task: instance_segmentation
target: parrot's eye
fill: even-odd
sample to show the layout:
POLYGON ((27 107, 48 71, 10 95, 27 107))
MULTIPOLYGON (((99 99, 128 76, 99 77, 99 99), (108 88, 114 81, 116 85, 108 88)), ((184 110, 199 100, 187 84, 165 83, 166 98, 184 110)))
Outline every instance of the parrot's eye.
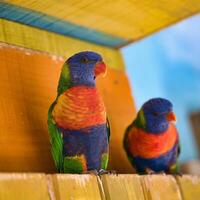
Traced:
POLYGON ((89 60, 85 57, 81 58, 81 60, 82 63, 87 63, 88 61, 89 60))

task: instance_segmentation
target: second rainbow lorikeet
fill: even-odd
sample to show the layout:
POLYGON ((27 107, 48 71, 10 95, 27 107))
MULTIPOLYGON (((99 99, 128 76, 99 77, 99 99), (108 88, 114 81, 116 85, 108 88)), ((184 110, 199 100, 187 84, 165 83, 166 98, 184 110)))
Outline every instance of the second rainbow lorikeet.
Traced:
POLYGON ((178 173, 177 168, 177 159, 180 152, 179 139, 177 130, 175 126, 172 122, 176 120, 176 117, 173 111, 173 107, 171 102, 166 99, 160 98, 153 98, 143 104, 137 115, 136 119, 130 124, 125 133, 124 140, 124 147, 128 157, 131 163, 138 173, 144 174, 147 173, 161 172, 170 173, 178 173))
POLYGON ((95 171, 105 170, 107 167, 109 146, 108 142, 109 138, 109 127, 106 114, 106 110, 102 99, 96 88, 95 80, 98 75, 106 72, 106 66, 99 54, 91 51, 85 51, 76 54, 69 58, 64 64, 62 68, 57 91, 57 97, 49 109, 48 116, 48 126, 49 130, 52 156, 55 162, 56 167, 59 172, 70 173, 86 173, 89 171, 95 171))

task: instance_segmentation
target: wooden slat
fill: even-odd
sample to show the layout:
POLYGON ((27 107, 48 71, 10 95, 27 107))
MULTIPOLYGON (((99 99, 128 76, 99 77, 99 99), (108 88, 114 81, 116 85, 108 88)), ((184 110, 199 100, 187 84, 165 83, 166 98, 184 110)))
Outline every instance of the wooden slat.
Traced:
POLYGON ((55 191, 56 199, 63 200, 69 199, 69 200, 73 199, 74 200, 82 199, 93 200, 101 200, 101 193, 99 189, 97 178, 96 176, 92 175, 73 175, 65 174, 67 175, 61 174, 56 174, 58 175, 53 175, 53 183, 55 191))
POLYGON ((65 59, 70 56, 77 52, 91 50, 100 53, 104 58, 106 62, 108 67, 119 70, 124 71, 125 69, 122 57, 120 51, 114 49, 108 48, 79 40, 49 32, 39 29, 24 25, 14 22, 6 20, 0 19, 0 41, 11 44, 35 50, 46 52, 60 56, 63 56, 65 59))
POLYGON ((49 194, 47 184, 48 186, 47 180, 44 174, 18 174, 12 173, 14 174, 1 173, 0 176, 0 199, 3 200, 50 200, 50 196, 49 194))
POLYGON ((182 177, 177 177, 178 183, 180 187, 182 195, 184 200, 196 200, 200 199, 200 176, 196 175, 195 177, 195 175, 191 176, 187 175, 183 175, 182 177))
POLYGON ((144 197, 142 187, 140 183, 140 177, 137 175, 103 175, 102 178, 103 187, 105 192, 106 199, 109 200, 144 200, 144 197))
POLYGON ((173 176, 161 175, 148 175, 142 177, 142 183, 144 191, 145 199, 154 200, 181 200, 181 194, 179 188, 175 179, 173 176))
POLYGON ((63 200, 67 199, 72 200, 102 200, 174 200, 198 200, 200 196, 200 176, 183 175, 182 177, 177 177, 177 183, 173 176, 159 175, 153 175, 141 176, 133 174, 103 175, 100 178, 96 176, 87 174, 80 175, 74 174, 53 174, 27 173, 0 173, 0 199, 5 200, 63 200))
POLYGON ((7 0, 6 2, 12 3, 17 5, 48 14, 73 23, 96 30, 116 36, 123 37, 130 41, 134 41, 160 29, 178 21, 184 18, 192 15, 200 11, 200 5, 199 0, 154 0, 138 1, 134 0, 130 1, 118 0, 113 1, 103 0, 97 2, 96 0, 82 0, 77 1, 71 0, 64 1, 46 0, 45 2, 38 0, 7 0))

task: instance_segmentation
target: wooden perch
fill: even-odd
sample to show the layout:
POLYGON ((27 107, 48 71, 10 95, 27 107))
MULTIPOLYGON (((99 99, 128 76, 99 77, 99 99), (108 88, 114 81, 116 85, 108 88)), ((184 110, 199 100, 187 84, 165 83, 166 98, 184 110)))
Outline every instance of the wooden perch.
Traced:
POLYGON ((34 173, 0 173, 0 199, 7 200, 36 200, 40 199, 43 200, 60 200, 65 199, 74 200, 78 199, 97 200, 103 199, 110 200, 160 200, 195 200, 199 199, 200 193, 200 176, 195 176, 184 175, 181 177, 176 177, 168 175, 153 175, 141 176, 133 174, 121 175, 104 175, 100 177, 85 174, 81 175, 63 174, 56 174, 50 175, 34 173))

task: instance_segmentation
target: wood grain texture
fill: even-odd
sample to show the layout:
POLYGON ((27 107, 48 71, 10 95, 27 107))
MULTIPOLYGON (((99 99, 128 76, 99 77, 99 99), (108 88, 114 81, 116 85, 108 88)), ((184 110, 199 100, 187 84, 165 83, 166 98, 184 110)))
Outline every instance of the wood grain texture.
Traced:
POLYGON ((165 175, 147 175, 141 176, 133 174, 103 175, 100 177, 90 174, 84 174, 80 175, 76 174, 52 174, 30 173, 0 173, 0 199, 5 200, 13 200, 17 199, 22 200, 60 200, 64 199, 75 200, 85 199, 90 200, 153 200, 198 200, 200 195, 200 177, 198 176, 183 175, 182 177, 177 177, 177 183, 173 176, 165 175))
POLYGON ((0 89, 1 93, 0 100, 0 106, 1 110, 0 115, 0 171, 12 171, 21 172, 25 171, 50 172, 55 172, 54 164, 51 157, 49 139, 47 128, 47 111, 50 104, 56 94, 57 77, 59 76, 59 70, 61 61, 56 62, 50 57, 37 53, 28 51, 20 50, 16 48, 8 46, 4 46, 0 48, 0 64, 1 68, 0 73, 0 89))
POLYGON ((15 199, 22 200, 27 200, 25 199, 32 200, 50 200, 50 196, 48 191, 47 182, 46 178, 44 174, 19 174, 15 173, 11 174, 5 173, 0 173, 0 199, 5 200, 17 200, 15 199))
POLYGON ((145 199, 154 200, 181 200, 181 194, 179 188, 175 179, 173 176, 163 175, 149 175, 145 176, 142 176, 142 184, 144 192, 145 199))
POLYGON ((102 177, 102 181, 105 194, 107 200, 136 200, 141 199, 139 200, 144 200, 144 198, 142 186, 140 182, 140 177, 137 175, 103 175, 102 177))
MULTIPOLYGON (((61 57, 53 55, 25 49, 9 45, 1 44, 0 49, 0 89, 1 93, 0 98, 0 151, 0 171, 7 171, 26 172, 30 171, 51 173, 56 172, 50 151, 49 135, 47 129, 47 112, 49 107, 56 97, 56 91, 61 67, 65 60, 61 57)), ((109 68, 107 76, 104 78, 100 77, 98 81, 97 85, 103 97, 107 110, 112 132, 110 144, 110 157, 109 168, 125 173, 132 172, 133 170, 126 156, 122 146, 122 141, 125 129, 134 117, 135 111, 128 81, 124 72, 109 68)))
POLYGON ((101 195, 98 184, 97 177, 93 175, 83 175, 57 174, 58 175, 53 175, 53 183, 55 191, 56 197, 56 199, 63 200, 67 199, 71 200, 71 199, 75 200, 78 199, 97 200, 101 200, 101 195))
POLYGON ((130 41, 135 41, 173 23, 199 12, 200 10, 200 5, 199 0, 164 0, 160 1, 156 0, 136 1, 130 1, 118 0, 112 1, 102 0, 98 2, 94 0, 77 1, 71 0, 63 1, 46 0, 45 2, 37 0, 7 0, 7 2, 34 10, 54 16, 58 17, 60 19, 68 21, 72 23, 86 27, 116 36, 119 36, 125 38, 130 41))
POLYGON ((192 176, 188 175, 184 175, 181 177, 177 177, 178 183, 180 187, 181 191, 181 193, 183 197, 184 200, 196 200, 200 198, 200 176, 198 175, 194 175, 192 176))
POLYGON ((91 50, 100 53, 103 57, 109 68, 115 69, 123 71, 125 70, 125 65, 124 67, 123 59, 119 50, 113 49, 83 41, 69 37, 60 35, 42 30, 18 23, 2 19, 0 19, 0 41, 3 42, 31 49, 49 53, 60 56, 64 56, 64 59, 78 52, 82 51, 91 50))

